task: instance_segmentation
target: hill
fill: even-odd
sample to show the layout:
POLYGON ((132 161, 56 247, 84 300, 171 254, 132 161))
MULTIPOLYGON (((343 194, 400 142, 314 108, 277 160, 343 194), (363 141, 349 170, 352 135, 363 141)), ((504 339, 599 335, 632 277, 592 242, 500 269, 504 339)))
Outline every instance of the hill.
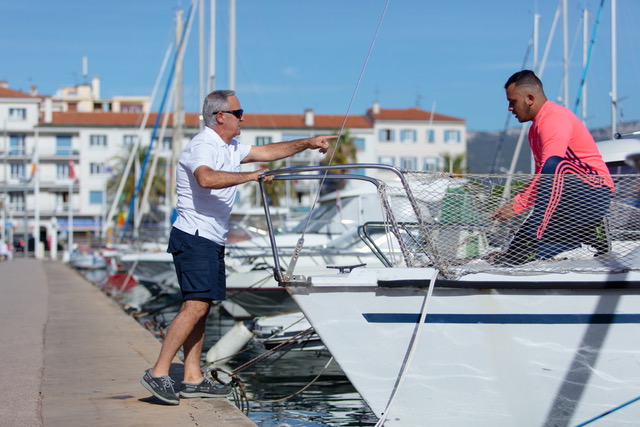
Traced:
MULTIPOLYGON (((521 127, 507 129, 506 131, 485 132, 469 131, 467 142, 467 172, 472 173, 504 173, 509 169, 521 130, 521 127)), ((515 173, 531 173, 531 153, 525 134, 524 139, 516 165, 515 173)), ((589 130, 596 141, 611 139, 611 127, 607 127, 589 130)), ((640 130, 640 121, 621 123, 617 129, 620 134, 640 130)))

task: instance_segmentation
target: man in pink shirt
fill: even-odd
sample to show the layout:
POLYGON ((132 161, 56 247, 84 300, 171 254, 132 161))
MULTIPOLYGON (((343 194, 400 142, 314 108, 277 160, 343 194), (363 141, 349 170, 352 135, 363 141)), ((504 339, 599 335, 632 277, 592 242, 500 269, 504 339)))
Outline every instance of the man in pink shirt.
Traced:
POLYGON ((581 243, 592 246, 598 255, 607 251, 606 242, 596 236, 596 229, 602 226, 603 218, 609 206, 614 184, 592 136, 580 120, 567 108, 548 101, 544 93, 542 83, 532 70, 523 70, 512 75, 505 85, 509 109, 521 123, 532 121, 528 137, 535 162, 535 177, 511 200, 499 208, 493 215, 492 220, 505 221, 533 208, 531 215, 516 234, 508 250, 495 260, 502 263, 519 264, 537 259, 551 258, 561 252, 577 247, 581 243))

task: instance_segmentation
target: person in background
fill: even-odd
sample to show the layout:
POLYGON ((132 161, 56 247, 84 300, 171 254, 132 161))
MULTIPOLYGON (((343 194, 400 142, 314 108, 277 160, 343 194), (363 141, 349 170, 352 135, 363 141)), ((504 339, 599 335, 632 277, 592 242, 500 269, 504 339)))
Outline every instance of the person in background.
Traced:
POLYGON ((7 244, 4 241, 0 240, 0 261, 6 260, 10 260, 10 253, 9 253, 7 244))
POLYGON ((531 214, 516 234, 508 249, 494 257, 490 262, 516 265, 539 259, 548 259, 564 251, 577 247, 582 243, 592 246, 598 255, 608 251, 606 239, 602 235, 603 219, 609 206, 614 187, 614 183, 591 134, 575 114, 565 107, 550 101, 546 98, 541 80, 530 69, 514 73, 507 81, 505 87, 509 111, 522 123, 532 121, 528 136, 535 163, 535 177, 511 200, 496 210, 491 220, 505 221, 532 208, 531 214))
MULTIPOLYGON (((223 300, 226 296, 224 249, 232 206, 235 199, 237 185, 258 180, 264 169, 240 173, 240 165, 244 163, 276 161, 306 150, 316 150, 326 154, 330 142, 338 136, 320 136, 259 146, 253 146, 240 143, 233 138, 240 135, 244 112, 234 91, 219 90, 209 93, 203 104, 204 129, 187 144, 178 161, 176 176, 177 198, 177 218, 173 224, 167 251, 172 253, 183 300, 180 310, 169 326, 155 365, 146 371, 140 383, 156 397, 168 404, 179 405, 179 398, 208 397, 226 397, 231 391, 229 385, 214 384, 201 373, 200 361, 205 333, 205 321, 213 300, 223 300), (178 397, 169 374, 171 364, 181 346, 184 352, 184 377, 178 397)), ((265 182, 270 182, 273 177, 264 177, 265 182)))

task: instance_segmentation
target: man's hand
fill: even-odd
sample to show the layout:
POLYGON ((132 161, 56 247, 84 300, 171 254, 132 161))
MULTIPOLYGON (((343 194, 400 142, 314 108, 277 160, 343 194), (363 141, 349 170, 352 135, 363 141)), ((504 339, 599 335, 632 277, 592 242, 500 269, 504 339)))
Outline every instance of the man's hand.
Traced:
POLYGON ((261 177, 263 179, 264 183, 268 184, 272 182, 274 177, 274 175, 263 176, 263 174, 271 170, 265 167, 261 167, 260 169, 256 171, 257 175, 256 180, 257 182, 261 177))
POLYGON ((324 135, 322 136, 317 136, 309 139, 309 149, 318 149, 320 153, 324 154, 328 151, 329 147, 329 140, 333 140, 338 138, 338 135, 324 135))
POLYGON ((496 220, 501 221, 505 221, 514 217, 517 215, 513 208, 513 201, 509 201, 496 210, 490 219, 493 221, 496 220))

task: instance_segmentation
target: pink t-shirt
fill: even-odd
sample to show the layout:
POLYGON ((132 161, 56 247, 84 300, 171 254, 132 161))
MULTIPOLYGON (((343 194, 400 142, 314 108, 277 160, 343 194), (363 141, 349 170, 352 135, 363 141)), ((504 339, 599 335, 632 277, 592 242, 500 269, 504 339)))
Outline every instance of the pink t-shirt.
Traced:
MULTIPOLYGON (((575 114, 565 107, 547 100, 540 109, 532 123, 528 137, 535 163, 535 174, 540 174, 545 163, 551 156, 559 156, 571 163, 573 167, 568 171, 577 175, 586 182, 595 187, 607 186, 613 191, 615 187, 612 179, 593 138, 588 130, 575 114)), ((518 215, 534 205, 537 192, 539 177, 534 177, 521 192, 514 197, 513 209, 518 215)))

